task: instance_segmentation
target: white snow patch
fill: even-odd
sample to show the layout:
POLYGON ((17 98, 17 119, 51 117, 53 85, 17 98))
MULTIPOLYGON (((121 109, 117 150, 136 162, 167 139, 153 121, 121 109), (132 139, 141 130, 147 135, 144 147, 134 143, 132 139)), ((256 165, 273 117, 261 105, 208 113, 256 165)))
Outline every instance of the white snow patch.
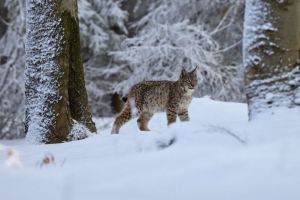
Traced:
POLYGON ((300 105, 300 98, 297 98, 294 100, 296 104, 300 105))
POLYGON ((267 93, 265 96, 266 103, 267 102, 272 102, 274 97, 274 94, 272 93, 267 93))
POLYGON ((92 135, 92 134, 88 129, 87 127, 79 123, 75 120, 73 118, 73 123, 74 123, 72 127, 72 129, 69 135, 68 136, 68 141, 72 141, 82 139, 92 135))

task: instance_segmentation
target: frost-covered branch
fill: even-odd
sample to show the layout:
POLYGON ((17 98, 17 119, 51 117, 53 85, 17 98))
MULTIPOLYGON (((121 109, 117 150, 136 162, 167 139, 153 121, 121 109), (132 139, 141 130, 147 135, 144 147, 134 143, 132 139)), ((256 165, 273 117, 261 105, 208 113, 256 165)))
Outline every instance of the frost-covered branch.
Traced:
POLYGON ((109 89, 111 84, 120 80, 122 80, 115 74, 119 74, 114 69, 118 63, 106 53, 109 51, 117 51, 121 49, 120 43, 125 39, 127 32, 125 25, 125 22, 127 18, 127 12, 121 10, 119 1, 110 0, 106 1, 92 0, 79 0, 79 14, 81 38, 81 43, 83 51, 83 59, 84 61, 86 85, 89 97, 89 101, 92 112, 95 116, 106 116, 110 115, 114 112, 111 106, 111 100, 113 91, 109 89), (107 74, 107 70, 111 70, 109 74, 107 74))
POLYGON ((4 138, 9 139, 24 136, 23 130, 24 104, 24 82, 23 78, 25 58, 24 53, 25 29, 25 9, 24 0, 13 0, 4 2, 8 12, 8 17, 9 21, 6 32, 0 40, 0 57, 4 57, 7 58, 5 63, 0 66, 0 138, 4 138))

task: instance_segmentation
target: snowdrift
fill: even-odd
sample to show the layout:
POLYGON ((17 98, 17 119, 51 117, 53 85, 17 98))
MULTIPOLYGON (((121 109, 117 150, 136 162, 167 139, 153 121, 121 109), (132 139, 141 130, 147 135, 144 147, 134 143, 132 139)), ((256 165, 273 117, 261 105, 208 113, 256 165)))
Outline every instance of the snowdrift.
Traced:
POLYGON ((256 121, 248 122, 247 115, 247 105, 238 103, 229 103, 214 101, 207 98, 194 98, 189 109, 191 122, 178 122, 168 127, 165 113, 155 115, 149 124, 150 132, 139 132, 135 118, 122 127, 119 135, 110 135, 111 126, 113 119, 97 120, 99 128, 104 123, 108 123, 105 129, 99 130, 97 135, 92 136, 84 140, 52 145, 22 145, 22 141, 0 141, 0 143, 7 146, 0 153, 0 199, 7 200, 45 200, 66 199, 80 200, 84 199, 125 200, 150 200, 215 199, 230 200, 234 199, 295 200, 300 199, 300 146, 300 109, 275 109, 270 113, 263 114, 256 121), (23 164, 18 168, 8 167, 6 153, 8 147, 21 155, 19 161, 23 164), (45 156, 53 155, 53 160, 45 164, 45 156))

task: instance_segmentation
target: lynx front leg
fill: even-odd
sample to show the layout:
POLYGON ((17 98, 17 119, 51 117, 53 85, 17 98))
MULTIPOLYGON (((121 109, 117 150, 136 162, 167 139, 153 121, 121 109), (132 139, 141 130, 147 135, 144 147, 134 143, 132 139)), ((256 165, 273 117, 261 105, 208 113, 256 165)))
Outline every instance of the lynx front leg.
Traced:
POLYGON ((188 110, 186 109, 182 110, 178 113, 179 120, 180 119, 182 121, 189 121, 190 119, 189 120, 188 110))
POLYGON ((152 117, 154 115, 148 112, 144 112, 142 113, 141 114, 137 121, 139 129, 142 131, 150 131, 148 127, 148 123, 152 117))
POLYGON ((166 114, 167 112, 167 117, 168 125, 170 125, 172 123, 176 122, 177 114, 177 112, 175 110, 168 108, 166 114))

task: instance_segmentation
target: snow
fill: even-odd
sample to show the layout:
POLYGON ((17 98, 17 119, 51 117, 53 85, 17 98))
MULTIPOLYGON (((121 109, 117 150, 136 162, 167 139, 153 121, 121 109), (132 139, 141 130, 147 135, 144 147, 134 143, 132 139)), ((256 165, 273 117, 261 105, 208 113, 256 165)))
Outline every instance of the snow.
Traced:
POLYGON ((68 136, 68 140, 71 141, 75 140, 79 140, 86 137, 87 136, 91 135, 92 133, 83 125, 77 122, 77 121, 73 119, 73 123, 74 123, 71 130, 70 134, 68 136))
POLYGON ((5 151, 0 151, 0 198, 5 200, 68 199, 78 200, 83 199, 123 199, 151 200, 168 199, 176 200, 189 199, 249 199, 280 200, 284 199, 295 200, 300 199, 300 156, 300 150, 299 146, 300 138, 300 109, 274 108, 271 113, 264 113, 258 116, 254 121, 248 122, 247 111, 247 105, 239 103, 228 103, 215 101, 207 98, 194 98, 189 109, 191 122, 178 122, 168 127, 165 114, 156 114, 149 123, 150 132, 142 132, 138 130, 135 119, 131 120, 121 128, 119 135, 110 135, 112 122, 108 119, 95 121, 106 125, 104 129, 84 140, 52 145, 23 145, 18 141, 14 142, 0 141, 0 143, 20 154, 23 167, 18 169, 4 167, 6 156, 5 151), (42 164, 48 155, 53 155, 55 163, 42 164))
POLYGON ((267 93, 265 97, 265 99, 267 103, 270 102, 271 103, 273 101, 274 95, 273 93, 267 93))

